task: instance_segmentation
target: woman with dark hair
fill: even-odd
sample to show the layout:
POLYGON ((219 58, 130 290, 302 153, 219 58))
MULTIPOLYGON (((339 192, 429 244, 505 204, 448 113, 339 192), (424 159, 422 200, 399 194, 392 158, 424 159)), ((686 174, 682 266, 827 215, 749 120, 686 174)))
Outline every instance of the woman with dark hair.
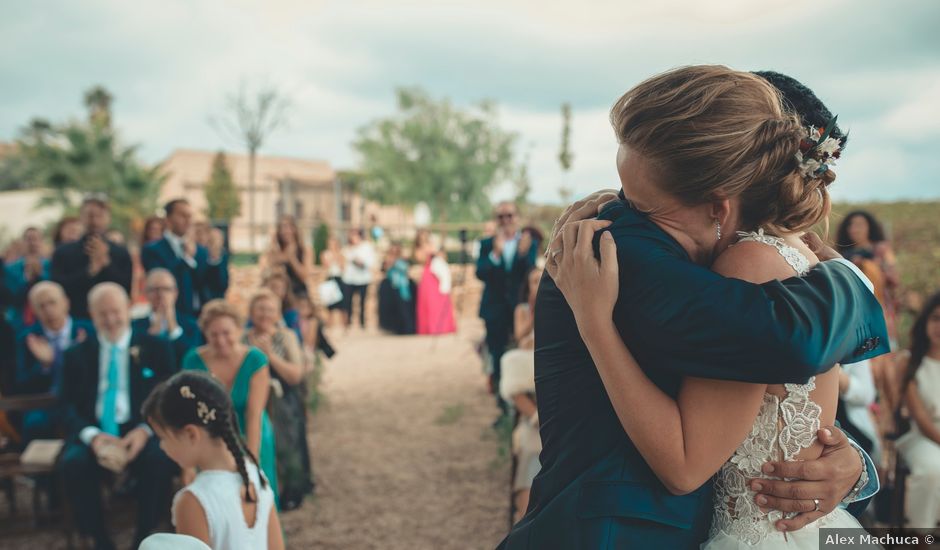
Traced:
POLYGON ((162 239, 167 224, 163 218, 156 216, 150 216, 144 222, 143 229, 141 234, 140 245, 143 246, 162 239))
POLYGON ((53 241, 54 247, 58 247, 59 245, 77 241, 80 239, 83 233, 83 228, 81 222, 78 217, 72 216, 68 216, 62 218, 56 225, 53 234, 53 241))
POLYGON ((907 365, 902 392, 904 402, 913 421, 909 432, 897 440, 897 449, 911 470, 907 491, 907 501, 905 512, 910 527, 932 531, 940 518, 940 293, 936 293, 928 300, 912 327, 910 350, 899 354, 898 362, 907 365))
POLYGON ((408 335, 415 334, 416 326, 416 307, 415 298, 417 294, 417 286, 409 276, 409 264, 404 258, 401 244, 397 242, 392 242, 385 254, 382 264, 382 269, 385 275, 379 286, 377 294, 378 308, 378 320, 380 329, 396 335, 408 335))
POLYGON ((312 270, 313 253, 303 242, 296 221, 293 216, 285 215, 278 220, 277 228, 270 246, 264 255, 265 267, 271 271, 283 271, 287 276, 290 282, 290 293, 296 296, 308 296, 307 282, 312 270))
POLYGON ((897 267, 896 256, 887 240, 882 225, 870 212, 860 210, 848 213, 838 228, 836 245, 839 253, 859 266, 874 283, 876 295, 884 307, 890 335, 896 338, 895 325, 896 298, 895 293, 900 283, 897 267))

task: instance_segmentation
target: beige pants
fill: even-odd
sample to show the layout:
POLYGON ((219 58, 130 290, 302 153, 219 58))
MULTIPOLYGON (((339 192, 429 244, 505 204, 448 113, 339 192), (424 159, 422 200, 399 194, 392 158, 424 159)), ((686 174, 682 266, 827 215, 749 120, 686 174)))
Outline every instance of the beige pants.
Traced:
POLYGON ((907 478, 905 512, 908 527, 933 530, 940 519, 940 445, 914 431, 907 434, 898 441, 897 446, 898 451, 912 472, 907 478))

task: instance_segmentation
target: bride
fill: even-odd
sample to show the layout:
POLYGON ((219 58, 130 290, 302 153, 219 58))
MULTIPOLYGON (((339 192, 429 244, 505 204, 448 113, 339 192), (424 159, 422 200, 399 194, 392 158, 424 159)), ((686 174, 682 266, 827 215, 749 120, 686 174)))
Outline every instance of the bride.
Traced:
MULTIPOLYGON (((552 246, 547 270, 566 298, 622 426, 665 487, 677 495, 692 492, 715 476, 714 514, 708 540, 701 546, 706 549, 748 548, 818 548, 819 527, 861 528, 856 519, 839 506, 824 516, 816 499, 816 520, 803 529, 787 533, 777 529, 783 514, 762 508, 757 478, 770 477, 760 469, 765 462, 818 459, 824 446, 815 438, 821 425, 833 425, 838 399, 838 367, 801 384, 767 385, 686 377, 675 400, 646 378, 611 319, 621 283, 614 240, 606 230, 600 240, 600 260, 594 258, 593 233, 611 222, 588 220, 565 223, 552 246)), ((679 240, 687 224, 715 220, 711 243, 704 243, 714 272, 756 283, 806 274, 819 260, 800 236, 829 214, 828 186, 835 180, 833 165, 845 140, 828 112, 809 90, 799 86, 807 101, 797 103, 796 108, 811 106, 814 116, 783 113, 779 120, 769 122, 782 137, 773 154, 792 155, 793 161, 763 190, 718 188, 711 203, 692 209, 659 187, 657 165, 622 139, 618 157, 618 167, 625 194, 634 206, 679 240), (803 122, 818 119, 825 113, 819 128, 803 122)), ((630 129, 628 92, 615 106, 611 116, 620 136, 630 129)))

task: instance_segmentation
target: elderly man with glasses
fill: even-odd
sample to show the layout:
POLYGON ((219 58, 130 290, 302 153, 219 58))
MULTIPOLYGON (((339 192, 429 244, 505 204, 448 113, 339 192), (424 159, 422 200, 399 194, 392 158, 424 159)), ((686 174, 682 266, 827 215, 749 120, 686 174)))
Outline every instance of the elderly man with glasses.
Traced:
POLYGON ((131 323, 134 332, 145 333, 169 340, 172 344, 177 365, 181 366, 182 359, 189 350, 202 345, 203 340, 195 318, 189 315, 177 313, 175 306, 178 298, 178 290, 173 273, 163 268, 155 268, 147 274, 144 291, 151 310, 149 316, 136 319, 131 323))
POLYGON ((528 233, 521 233, 518 228, 516 204, 510 202, 502 202, 495 207, 494 216, 497 226, 495 235, 481 240, 475 275, 485 284, 480 307, 480 317, 484 320, 486 328, 486 343, 492 363, 490 378, 491 387, 500 408, 505 412, 506 405, 499 396, 500 361, 513 331, 513 313, 519 299, 520 288, 531 268, 535 266, 537 246, 528 233))

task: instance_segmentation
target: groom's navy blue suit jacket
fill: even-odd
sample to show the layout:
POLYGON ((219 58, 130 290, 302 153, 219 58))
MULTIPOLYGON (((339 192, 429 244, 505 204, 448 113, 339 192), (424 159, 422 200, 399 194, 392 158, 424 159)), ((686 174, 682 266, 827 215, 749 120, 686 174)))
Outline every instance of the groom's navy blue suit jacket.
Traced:
MULTIPOLYGON (((824 262, 805 277, 756 285, 724 277, 693 263, 680 245, 643 215, 620 201, 606 207, 600 218, 615 220, 609 229, 617 245, 622 283, 613 318, 624 340, 650 379, 671 396, 676 396, 683 376, 765 383, 801 383, 839 362, 850 363, 887 352, 887 335, 881 307, 859 277, 839 262, 824 262)), ((622 428, 563 295, 546 274, 539 287, 536 309, 536 389, 542 438, 541 469, 532 486, 528 512, 500 546, 507 549, 695 548, 706 538, 713 508, 710 482, 689 495, 677 496, 667 492, 622 428)))

